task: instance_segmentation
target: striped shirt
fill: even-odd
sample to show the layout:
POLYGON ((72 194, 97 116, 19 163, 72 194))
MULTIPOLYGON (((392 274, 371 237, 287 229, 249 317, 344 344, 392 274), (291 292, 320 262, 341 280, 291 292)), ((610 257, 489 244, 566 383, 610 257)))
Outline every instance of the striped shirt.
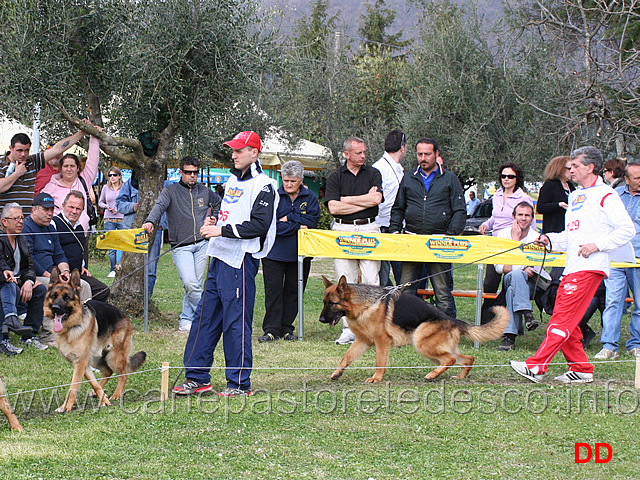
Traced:
MULTIPOLYGON (((28 170, 23 176, 19 177, 13 185, 6 191, 0 194, 0 208, 3 208, 7 203, 16 202, 21 205, 25 216, 30 214, 34 197, 36 177, 37 173, 45 164, 44 152, 40 152, 28 156, 26 164, 28 170)), ((5 178, 7 170, 11 164, 9 161, 0 168, 0 178, 5 178)))

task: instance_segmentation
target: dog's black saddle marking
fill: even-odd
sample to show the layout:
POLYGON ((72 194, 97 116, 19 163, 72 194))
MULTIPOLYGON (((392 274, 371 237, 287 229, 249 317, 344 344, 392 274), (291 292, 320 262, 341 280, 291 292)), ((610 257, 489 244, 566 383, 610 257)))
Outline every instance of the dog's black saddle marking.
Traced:
POLYGON ((412 294, 403 293, 394 301, 393 323, 404 330, 411 331, 415 330, 422 323, 429 321, 452 320, 448 315, 424 300, 412 294))

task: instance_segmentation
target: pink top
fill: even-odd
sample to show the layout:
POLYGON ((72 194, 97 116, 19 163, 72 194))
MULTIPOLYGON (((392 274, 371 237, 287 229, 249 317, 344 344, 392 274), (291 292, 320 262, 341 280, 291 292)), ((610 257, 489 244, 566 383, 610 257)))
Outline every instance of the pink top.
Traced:
MULTIPOLYGON (((54 199, 55 203, 54 216, 62 211, 62 204, 67 194, 72 190, 76 190, 82 193, 85 200, 85 208, 79 219, 80 223, 87 232, 88 226, 89 218, 86 212, 87 198, 86 192, 82 184, 79 179, 75 180, 71 188, 66 187, 60 183, 61 174, 57 172, 51 179, 47 185, 43 188, 43 192, 49 193, 54 199)), ((80 172, 80 176, 85 180, 88 189, 91 187, 97 176, 99 159, 99 140, 91 135, 89 142, 89 146, 85 168, 80 172)))
POLYGON ((119 212, 114 213, 109 210, 109 208, 115 209, 117 211, 116 205, 116 201, 117 197, 120 193, 121 187, 117 190, 113 190, 109 185, 105 185, 102 190, 98 203, 99 206, 104 209, 104 220, 115 219, 121 219, 125 216, 119 212))

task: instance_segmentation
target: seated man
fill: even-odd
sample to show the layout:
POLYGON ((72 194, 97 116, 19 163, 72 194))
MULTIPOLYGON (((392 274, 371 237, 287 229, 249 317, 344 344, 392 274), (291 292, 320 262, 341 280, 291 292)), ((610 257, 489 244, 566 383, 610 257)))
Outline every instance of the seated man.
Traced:
MULTIPOLYGON (((49 284, 49 277, 54 266, 58 266, 63 280, 68 281, 70 271, 68 262, 61 247, 55 227, 51 224, 54 208, 54 199, 48 194, 43 192, 34 197, 32 213, 25 221, 24 230, 29 246, 38 280, 47 288, 49 284)), ((55 338, 52 330, 53 324, 52 319, 44 318, 40 335, 40 342, 47 344, 55 344, 55 338)), ((81 280, 81 289, 80 296, 83 301, 91 298, 91 289, 87 281, 81 280)))
POLYGON ((99 280, 91 275, 85 265, 85 252, 88 247, 86 233, 83 227, 79 222, 80 217, 84 209, 84 197, 82 193, 75 190, 71 190, 64 199, 61 212, 53 218, 52 224, 59 233, 58 238, 62 249, 69 265, 70 270, 78 269, 81 275, 81 279, 87 282, 91 289, 92 298, 99 301, 106 302, 110 294, 109 287, 99 280))
POLYGON ((16 347, 9 342, 9 329, 22 337, 21 341, 24 345, 33 346, 39 350, 44 350, 49 346, 41 344, 35 336, 42 325, 43 317, 43 306, 46 289, 41 283, 36 281, 36 276, 28 244, 25 238, 21 236, 25 220, 22 209, 18 203, 12 202, 5 205, 1 213, 0 246, 0 293, 2 314, 0 320, 2 327, 2 338, 0 342, 0 351, 7 355, 15 355, 21 353, 24 349, 16 347), (23 328, 18 319, 18 306, 26 309, 27 316, 23 328))
MULTIPOLYGON (((505 329, 503 342, 498 348, 502 351, 509 351, 515 349, 515 340, 518 335, 523 333, 522 320, 524 316, 527 330, 533 330, 539 326, 538 321, 533 318, 531 299, 533 295, 536 281, 536 276, 540 271, 539 267, 512 265, 504 265, 496 264, 495 268, 496 272, 504 275, 503 282, 507 307, 510 314, 510 321, 505 329)), ((534 213, 533 208, 528 202, 520 202, 514 209, 512 214, 514 219, 512 226, 498 232, 497 237, 510 239, 529 244, 538 238, 538 233, 530 228, 534 220, 534 213)))

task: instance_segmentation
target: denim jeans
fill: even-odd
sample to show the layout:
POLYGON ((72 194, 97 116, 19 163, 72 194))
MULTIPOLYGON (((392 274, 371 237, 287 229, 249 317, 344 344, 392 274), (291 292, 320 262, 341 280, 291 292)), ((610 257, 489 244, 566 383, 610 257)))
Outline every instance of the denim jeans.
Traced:
POLYGON ((0 288, 0 297, 3 314, 2 319, 6 318, 8 316, 13 315, 17 315, 17 307, 19 291, 19 288, 17 284, 13 282, 4 282, 0 288))
POLYGON ((157 274, 157 270, 158 260, 162 250, 164 230, 162 228, 158 228, 156 232, 155 238, 151 248, 149 252, 148 275, 148 283, 149 297, 153 296, 154 287, 156 282, 157 274))
POLYGON ((201 241, 194 244, 172 248, 172 256, 185 290, 182 311, 180 315, 180 325, 184 326, 191 323, 197 306, 202 294, 202 286, 207 264, 207 257, 206 253, 208 245, 208 241, 201 241))
MULTIPOLYGON (((110 267, 111 271, 114 271, 117 263, 118 264, 122 256, 122 251, 110 249, 108 252, 110 263, 110 267)), ((104 220, 104 231, 122 230, 126 229, 125 222, 113 222, 109 220, 104 220)))
POLYGON ((510 317, 509 322, 503 333, 519 335, 523 334, 522 318, 525 311, 532 311, 531 299, 536 280, 531 281, 525 271, 521 269, 515 269, 503 276, 503 287, 505 291, 505 298, 510 317))
MULTIPOLYGON (((402 268, 401 283, 404 284, 421 278, 423 264, 426 267, 427 273, 435 294, 436 306, 448 315, 454 318, 456 317, 456 308, 454 298, 451 292, 453 283, 451 268, 451 264, 446 263, 402 262, 402 268)), ((406 288, 407 293, 416 293, 417 288, 417 284, 415 283, 406 288)))
POLYGON ((620 335, 621 321, 625 308, 625 299, 627 292, 627 288, 630 288, 634 299, 634 306, 629 325, 630 336, 626 344, 627 350, 640 347, 640 270, 636 268, 612 268, 609 277, 605 279, 606 293, 606 306, 602 316, 603 326, 601 341, 603 347, 614 351, 618 351, 618 344, 620 335))

